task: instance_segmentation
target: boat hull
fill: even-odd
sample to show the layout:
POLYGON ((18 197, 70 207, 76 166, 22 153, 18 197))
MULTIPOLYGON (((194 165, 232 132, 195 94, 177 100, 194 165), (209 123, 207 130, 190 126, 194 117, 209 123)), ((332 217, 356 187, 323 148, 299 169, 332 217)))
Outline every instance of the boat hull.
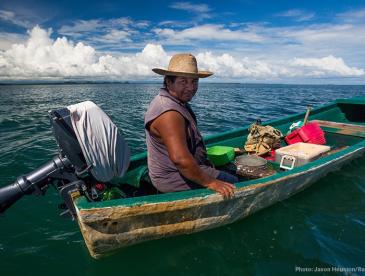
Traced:
POLYGON ((121 248, 142 242, 176 235, 193 233, 225 225, 243 218, 255 212, 285 199, 305 189, 330 172, 337 170, 344 164, 364 154, 365 148, 361 144, 355 147, 350 147, 320 161, 316 161, 303 168, 287 173, 279 174, 253 181, 250 185, 238 187, 235 192, 235 197, 227 200, 223 199, 221 195, 214 193, 210 193, 192 197, 175 200, 163 200, 164 194, 159 202, 151 202, 128 205, 118 205, 106 207, 81 209, 75 204, 77 211, 79 225, 89 251, 95 259, 111 253, 121 248))

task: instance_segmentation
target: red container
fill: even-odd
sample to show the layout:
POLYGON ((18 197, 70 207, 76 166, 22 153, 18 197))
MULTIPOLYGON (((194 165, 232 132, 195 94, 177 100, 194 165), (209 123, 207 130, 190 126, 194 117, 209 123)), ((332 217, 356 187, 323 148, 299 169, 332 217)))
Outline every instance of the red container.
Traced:
POLYGON ((271 151, 266 154, 267 155, 262 156, 263 158, 269 161, 273 161, 274 163, 275 159, 275 150, 271 150, 271 151))
POLYGON ((308 143, 317 144, 321 145, 326 144, 325 136, 323 131, 320 127, 316 122, 311 122, 313 123, 308 123, 300 128, 287 135, 285 138, 285 140, 289 145, 294 144, 300 142, 308 143))

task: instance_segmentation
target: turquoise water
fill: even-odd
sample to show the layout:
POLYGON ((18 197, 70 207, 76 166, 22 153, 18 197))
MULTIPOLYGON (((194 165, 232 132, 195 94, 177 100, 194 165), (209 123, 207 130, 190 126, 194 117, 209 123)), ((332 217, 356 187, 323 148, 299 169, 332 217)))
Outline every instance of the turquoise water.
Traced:
MULTIPOLYGON (((125 249, 117 254, 98 261, 90 258, 76 223, 59 216, 58 204, 60 200, 55 190, 51 187, 44 197, 26 196, 0 217, 0 275, 102 275, 114 273, 126 275, 244 275, 295 274, 296 269, 308 267, 365 267, 365 158, 347 164, 342 170, 330 174, 305 191, 283 202, 279 203, 231 225, 200 233, 147 242, 125 249)), ((143 115, 151 99, 157 94, 159 84, 99 84, 81 85, 22 85, 0 86, 0 186, 10 184, 20 175, 31 171, 52 158, 57 152, 57 147, 49 126, 47 111, 85 100, 91 100, 100 105, 122 130, 133 154, 145 149, 143 125, 143 115)), ((263 120, 273 119, 305 110, 307 105, 318 106, 334 99, 365 95, 365 86, 329 86, 209 84, 202 83, 191 105, 198 116, 200 128, 205 135, 228 130, 248 124, 259 118, 263 120)))

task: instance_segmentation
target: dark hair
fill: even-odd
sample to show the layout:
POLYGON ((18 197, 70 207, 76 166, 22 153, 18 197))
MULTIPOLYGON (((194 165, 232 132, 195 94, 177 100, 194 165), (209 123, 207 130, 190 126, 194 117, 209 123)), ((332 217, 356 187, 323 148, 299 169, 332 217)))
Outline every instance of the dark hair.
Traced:
POLYGON ((173 83, 174 83, 177 76, 172 76, 166 75, 164 78, 163 86, 166 90, 167 88, 167 80, 168 80, 173 83))

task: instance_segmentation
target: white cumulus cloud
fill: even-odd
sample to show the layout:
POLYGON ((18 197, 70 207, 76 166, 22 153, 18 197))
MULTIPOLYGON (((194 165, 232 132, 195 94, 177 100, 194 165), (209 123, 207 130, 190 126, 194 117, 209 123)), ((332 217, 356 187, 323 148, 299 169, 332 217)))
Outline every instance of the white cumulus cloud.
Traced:
POLYGON ((354 67, 350 67, 346 65, 342 58, 337 58, 331 55, 328 56, 321 58, 295 58, 293 64, 313 69, 313 71, 317 76, 319 71, 323 74, 327 72, 331 74, 335 74, 341 76, 361 76, 365 75, 365 70, 354 67))
MULTIPOLYGON (((103 80, 150 79, 155 76, 151 69, 155 67, 161 67, 166 68, 172 53, 167 53, 160 44, 147 43, 140 52, 130 54, 107 54, 99 52, 92 47, 81 42, 76 43, 64 37, 51 38, 51 30, 45 30, 37 26, 28 32, 29 37, 22 43, 13 44, 6 50, 0 50, 0 80, 41 79, 99 79, 103 80)), ((237 79, 244 81, 279 81, 310 77, 361 77, 365 75, 364 69, 348 66, 342 58, 331 55, 323 57, 308 57, 280 59, 257 58, 230 53, 216 53, 212 51, 201 51, 196 54, 200 70, 212 70, 216 79, 225 80, 237 79)), ((119 38, 125 33, 118 33, 119 38)))
POLYGON ((15 44, 9 49, 5 51, 0 51, 0 79, 58 78, 83 77, 91 77, 95 76, 108 78, 117 77, 129 77, 148 76, 152 75, 151 70, 152 66, 165 65, 168 56, 160 45, 149 44, 144 47, 143 51, 134 55, 117 57, 109 55, 100 55, 91 47, 80 42, 76 44, 64 37, 53 40, 50 38, 51 30, 47 31, 36 26, 29 33, 29 39, 23 44, 15 44))
POLYGON ((200 53, 196 56, 199 61, 199 65, 205 68, 214 72, 216 76, 233 78, 242 77, 261 78, 268 77, 273 77, 277 75, 273 67, 269 64, 265 62, 261 61, 253 61, 248 58, 239 59, 232 56, 226 53, 219 55, 215 55, 211 52, 207 52, 203 53, 200 53))
POLYGON ((4 32, 0 32, 0 50, 6 50, 10 48, 14 44, 23 42, 25 39, 25 37, 24 36, 20 34, 4 32))

